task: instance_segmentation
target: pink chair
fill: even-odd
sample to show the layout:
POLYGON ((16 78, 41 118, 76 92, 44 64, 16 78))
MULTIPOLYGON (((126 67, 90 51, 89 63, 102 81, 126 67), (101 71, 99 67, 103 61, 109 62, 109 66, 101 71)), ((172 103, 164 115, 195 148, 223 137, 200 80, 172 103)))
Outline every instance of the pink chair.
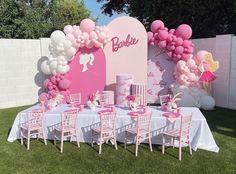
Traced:
POLYGON ((20 125, 21 135, 21 143, 23 146, 23 138, 26 138, 27 140, 27 150, 29 150, 30 146, 30 137, 36 135, 38 140, 40 134, 41 134, 44 140, 45 145, 47 145, 47 144, 44 131, 43 124, 44 110, 42 107, 41 109, 37 109, 30 111, 32 112, 27 113, 27 121, 24 123, 20 125))
POLYGON ((69 101, 72 106, 79 106, 81 103, 81 93, 73 93, 75 94, 70 94, 69 97, 69 101))
POLYGON ((133 118, 137 118, 135 127, 126 129, 125 134, 125 143, 124 145, 126 150, 126 147, 127 141, 133 137, 137 138, 136 139, 136 145, 135 156, 138 156, 138 145, 143 141, 146 139, 150 139, 149 140, 150 151, 152 152, 151 134, 150 129, 150 125, 151 117, 152 113, 148 112, 135 112, 138 114, 133 117, 133 118))
POLYGON ((56 140, 60 140, 61 141, 61 145, 60 150, 62 154, 63 150, 63 144, 64 138, 66 138, 70 137, 70 141, 71 143, 74 135, 76 138, 77 143, 78 147, 80 147, 79 140, 77 125, 77 121, 78 109, 71 109, 64 111, 61 115, 61 123, 55 127, 54 132, 54 143, 56 146, 56 140))
POLYGON ((92 142, 91 144, 93 148, 94 138, 96 135, 98 143, 99 145, 99 154, 101 154, 102 145, 105 141, 106 143, 110 140, 113 143, 114 140, 115 149, 117 150, 116 136, 115 123, 116 125, 116 112, 110 109, 107 109, 99 112, 98 113, 100 117, 100 125, 92 128, 92 142))
POLYGON ((179 142, 179 160, 181 160, 181 147, 182 142, 185 143, 187 143, 189 146, 190 154, 192 155, 191 143, 189 138, 190 134, 190 130, 192 117, 192 114, 188 116, 181 116, 181 118, 180 129, 172 129, 165 132, 163 132, 163 137, 162 152, 164 155, 165 145, 165 138, 166 136, 171 137, 173 147, 174 149, 174 141, 177 139, 179 142))

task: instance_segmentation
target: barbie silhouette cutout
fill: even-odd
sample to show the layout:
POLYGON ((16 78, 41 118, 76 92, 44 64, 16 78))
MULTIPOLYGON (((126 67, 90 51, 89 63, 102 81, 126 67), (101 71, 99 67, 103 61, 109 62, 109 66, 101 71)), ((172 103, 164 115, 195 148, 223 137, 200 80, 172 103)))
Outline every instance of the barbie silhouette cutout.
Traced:
POLYGON ((81 54, 80 57, 79 62, 82 66, 83 64, 83 67, 82 72, 86 72, 88 69, 87 65, 88 63, 92 66, 93 66, 94 56, 94 55, 90 53, 91 54, 88 54, 84 53, 86 54, 81 54))

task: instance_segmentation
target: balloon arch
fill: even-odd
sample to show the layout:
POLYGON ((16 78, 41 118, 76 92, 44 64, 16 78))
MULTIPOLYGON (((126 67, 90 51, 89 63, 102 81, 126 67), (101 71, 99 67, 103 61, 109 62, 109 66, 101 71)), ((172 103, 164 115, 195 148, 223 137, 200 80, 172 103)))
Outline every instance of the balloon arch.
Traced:
MULTIPOLYGON (((215 79, 213 72, 217 70, 219 66, 218 62, 213 60, 212 54, 206 51, 200 51, 193 55, 194 48, 194 44, 189 40, 192 34, 192 30, 190 26, 186 24, 179 25, 176 30, 166 28, 163 22, 159 20, 154 20, 151 25, 151 31, 147 32, 148 44, 161 48, 168 56, 172 60, 176 63, 174 70, 174 75, 176 82, 171 86, 174 94, 180 92, 182 93, 182 105, 202 107, 205 109, 209 109, 214 107, 215 103, 214 99, 207 93, 207 84, 215 79)), ((42 62, 41 67, 42 72, 46 74, 51 74, 52 76, 44 81, 44 87, 48 90, 39 96, 40 100, 48 100, 54 98, 58 92, 62 94, 62 95, 67 96, 70 94, 69 87, 71 83, 67 78, 70 67, 68 63, 73 60, 74 56, 79 49, 84 47, 89 49, 95 47, 99 48, 110 42, 110 32, 108 27, 104 26, 96 26, 94 22, 90 19, 83 19, 79 26, 74 26, 68 25, 64 27, 64 32, 57 30, 52 33, 50 37, 51 41, 49 48, 50 54, 47 61, 42 62)))

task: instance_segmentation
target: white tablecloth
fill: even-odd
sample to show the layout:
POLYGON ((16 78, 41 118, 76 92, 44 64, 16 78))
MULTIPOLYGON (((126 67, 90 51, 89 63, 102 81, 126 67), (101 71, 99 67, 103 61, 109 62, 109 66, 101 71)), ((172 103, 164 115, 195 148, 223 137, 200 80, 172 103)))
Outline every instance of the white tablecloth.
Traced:
MULTIPOLYGON (((205 118, 198 108, 192 107, 183 107, 181 111, 183 115, 193 114, 192 124, 190 132, 190 137, 191 143, 193 150, 202 149, 215 152, 217 152, 220 150, 216 144, 205 118)), ((159 107, 149 107, 149 109, 152 113, 151 127, 152 135, 152 144, 162 144, 162 137, 161 133, 173 127, 178 127, 181 119, 177 119, 174 123, 169 122, 166 118, 162 116, 162 112, 159 107)), ((96 113, 101 109, 97 107, 95 111, 86 108, 81 112, 79 113, 78 120, 78 124, 77 122, 80 138, 80 142, 91 142, 91 127, 99 123, 99 115, 96 113)), ((47 139, 53 139, 53 129, 56 124, 60 123, 61 119, 60 113, 71 108, 67 105, 62 105, 57 107, 52 110, 45 113, 44 122, 45 131, 47 139)), ((132 125, 134 121, 127 113, 131 111, 126 108, 117 108, 117 120, 116 124, 117 132, 117 140, 123 143, 124 137, 124 131, 127 127, 132 125)), ((25 110, 20 112, 16 117, 7 140, 10 142, 20 138, 20 124, 26 122, 26 113, 33 109, 40 108, 36 105, 25 110)))

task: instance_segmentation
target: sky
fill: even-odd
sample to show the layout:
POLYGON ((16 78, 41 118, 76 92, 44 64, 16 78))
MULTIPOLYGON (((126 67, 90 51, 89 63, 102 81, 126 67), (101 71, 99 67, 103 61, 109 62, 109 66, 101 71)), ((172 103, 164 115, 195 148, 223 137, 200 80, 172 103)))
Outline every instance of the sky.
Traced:
POLYGON ((124 14, 114 14, 114 15, 110 17, 103 14, 102 15, 102 10, 100 8, 102 7, 102 3, 97 3, 96 0, 84 0, 86 8, 90 11, 91 11, 91 17, 95 19, 96 18, 99 16, 97 24, 100 25, 106 25, 113 19, 119 16, 123 16, 128 14, 122 13, 124 14))

